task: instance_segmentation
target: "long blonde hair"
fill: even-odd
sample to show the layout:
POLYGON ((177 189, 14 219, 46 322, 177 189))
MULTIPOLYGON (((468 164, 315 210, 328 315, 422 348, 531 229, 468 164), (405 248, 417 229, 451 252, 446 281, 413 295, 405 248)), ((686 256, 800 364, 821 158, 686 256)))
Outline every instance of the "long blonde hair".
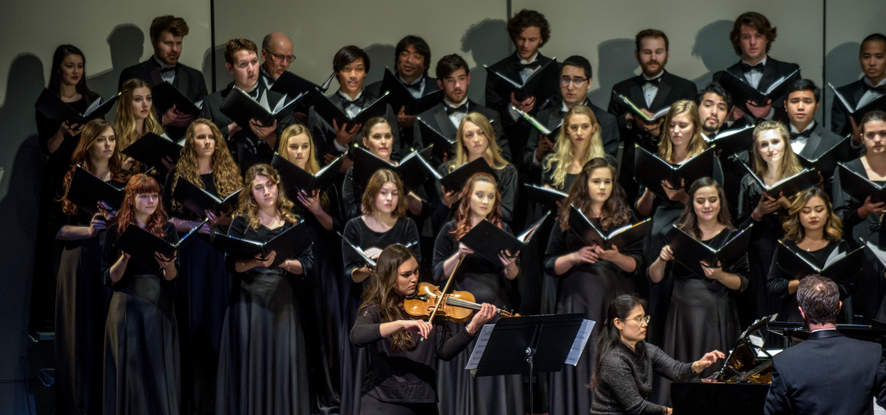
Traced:
POLYGON ((177 163, 171 191, 174 191, 179 179, 183 178, 199 188, 203 188, 203 183, 200 177, 196 152, 194 148, 196 135, 195 130, 198 125, 205 125, 209 127, 214 137, 215 143, 214 152, 212 158, 212 172, 214 184, 219 197, 225 197, 242 187, 242 181, 240 169, 234 161, 227 147, 225 140, 217 126, 209 120, 204 118, 199 118, 190 123, 186 131, 185 142, 177 163))
POLYGON ((688 114, 693 126, 693 134, 688 144, 688 148, 687 157, 692 157, 702 152, 707 148, 707 144, 701 135, 701 125, 696 104, 690 100, 680 100, 671 105, 663 124, 663 129, 658 145, 658 156, 666 161, 671 162, 674 153, 673 146, 671 139, 670 125, 673 118, 679 115, 688 114))
POLYGON ((790 144, 790 138, 789 133, 785 125, 777 121, 766 120, 762 122, 755 127, 753 134, 754 139, 751 154, 752 169, 759 178, 767 171, 767 165, 760 155, 757 142, 764 131, 776 130, 785 148, 781 164, 778 173, 778 180, 794 175, 800 172, 802 168, 790 144))
POLYGON ((594 113, 588 106, 578 105, 572 108, 564 115, 558 137, 553 149, 553 153, 544 160, 543 167, 545 173, 553 168, 552 181, 555 188, 563 190, 568 170, 573 161, 577 159, 585 163, 592 159, 606 157, 603 149, 600 125, 594 113), (571 117, 578 115, 584 115, 589 117, 592 130, 590 140, 584 154, 578 155, 573 153, 573 144, 567 133, 571 117))
POLYGON ((246 218, 248 223, 248 228, 258 229, 261 225, 258 215, 258 205, 252 196, 252 181, 258 176, 266 177, 269 181, 277 186, 278 195, 275 204, 275 208, 282 218, 287 222, 294 224, 298 222, 299 216, 292 211, 294 204, 286 197, 284 189, 280 184, 280 177, 277 171, 270 165, 263 163, 259 163, 254 165, 247 169, 244 180, 242 190, 238 196, 238 208, 235 216, 242 216, 246 218))
MULTIPOLYGON (((137 125, 132 108, 132 104, 135 90, 139 88, 148 88, 150 91, 150 86, 144 81, 138 78, 134 78, 125 81, 122 85, 121 90, 121 96, 116 106, 114 124, 113 128, 117 137, 117 142, 121 150, 125 149, 139 138, 137 135, 137 125)), ((152 107, 147 117, 144 121, 143 129, 143 133, 148 133, 163 134, 164 131, 152 107)))
POLYGON ((313 139, 308 128, 302 124, 296 123, 287 127, 282 131, 280 140, 278 142, 277 154, 279 154, 287 160, 293 163, 295 162, 289 158, 288 147, 288 142, 290 138, 303 134, 307 135, 309 146, 309 152, 306 164, 304 170, 312 174, 316 173, 320 168, 316 155, 316 149, 314 145, 313 139))
POLYGON ((497 170, 505 168, 508 164, 501 154, 501 150, 496 141, 495 133, 493 128, 487 117, 478 112, 470 112, 462 120, 457 131, 457 148, 455 157, 449 167, 450 172, 455 169, 468 162, 468 152, 464 143, 463 135, 466 122, 470 122, 478 126, 484 134, 488 143, 486 151, 486 157, 490 162, 490 167, 497 170))

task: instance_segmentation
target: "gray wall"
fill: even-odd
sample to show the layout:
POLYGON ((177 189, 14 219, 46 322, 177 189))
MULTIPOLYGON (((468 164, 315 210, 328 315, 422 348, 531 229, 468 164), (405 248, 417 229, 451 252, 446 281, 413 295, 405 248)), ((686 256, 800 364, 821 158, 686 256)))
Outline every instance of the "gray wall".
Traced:
POLYGON ((552 39, 542 50, 548 55, 562 58, 579 53, 590 59, 594 67, 593 102, 604 107, 608 103, 610 86, 638 70, 633 57, 633 34, 650 26, 666 31, 671 40, 669 70, 703 85, 709 81, 713 72, 738 60, 727 39, 732 19, 745 10, 757 10, 767 15, 780 31, 771 53, 775 58, 800 63, 804 75, 821 84, 823 74, 837 86, 859 78, 857 59, 858 42, 868 33, 885 30, 886 10, 881 0, 852 1, 853 10, 843 7, 847 3, 794 0, 766 1, 684 0, 676 3, 647 0, 600 1, 478 0, 423 1, 391 0, 356 2, 348 0, 254 1, 215 0, 215 49, 210 42, 210 0, 153 0, 149 2, 84 0, 79 2, 40 0, 10 2, 0 20, 0 81, 0 158, 0 229, 4 229, 0 250, 3 289, 0 298, 0 377, 0 413, 22 413, 26 408, 24 384, 15 381, 25 377, 25 333, 32 266, 35 259, 33 249, 40 161, 35 138, 33 103, 47 81, 52 51, 60 43, 74 43, 86 52, 89 86, 105 95, 114 92, 121 69, 151 56, 148 27, 153 16, 170 13, 187 18, 191 31, 185 42, 182 62, 203 70, 208 83, 216 73, 218 89, 229 82, 219 47, 230 37, 248 37, 258 43, 266 32, 277 30, 290 34, 295 46, 294 71, 319 83, 330 74, 333 53, 347 43, 367 48, 373 64, 368 80, 380 79, 384 67, 393 65, 393 46, 407 32, 423 36, 431 46, 434 60, 447 53, 461 53, 472 67, 471 97, 482 102, 485 74, 479 65, 493 63, 511 52, 504 25, 509 14, 528 7, 544 12, 552 24, 552 39), (216 50, 217 66, 212 69, 210 53, 216 50))

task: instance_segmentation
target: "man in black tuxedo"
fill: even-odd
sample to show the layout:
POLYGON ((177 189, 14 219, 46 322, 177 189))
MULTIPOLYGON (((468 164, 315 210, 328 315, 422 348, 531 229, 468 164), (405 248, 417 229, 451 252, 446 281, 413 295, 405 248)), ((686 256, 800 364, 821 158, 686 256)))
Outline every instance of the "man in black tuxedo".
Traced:
MULTIPOLYGON (((407 35, 399 41, 395 48, 395 77, 416 100, 440 90, 436 79, 428 76, 427 72, 431 61, 431 53, 429 45, 423 38, 412 35, 407 35)), ((413 131, 415 119, 419 112, 410 111, 404 104, 397 108, 391 108, 396 112, 398 125, 400 129, 400 138, 403 148, 414 147, 413 131)), ((384 81, 379 80, 366 87, 375 96, 381 96, 384 81)))
MULTIPOLYGON (((588 97, 588 93, 592 85, 592 68, 590 62, 582 56, 574 55, 563 60, 560 70, 559 87, 559 96, 553 97, 543 104, 535 118, 549 129, 553 130, 561 125, 563 116, 572 108, 578 105, 584 105, 591 109, 600 125, 604 152, 614 160, 617 154, 619 141, 618 128, 616 118, 601 108, 593 104, 588 97)), ((534 128, 530 130, 528 139, 522 155, 524 171, 530 171, 528 178, 534 182, 539 176, 539 167, 545 156, 553 150, 553 146, 558 137, 545 137, 534 128)))
MULTIPOLYGON (((862 41, 859 52, 859 61, 864 75, 861 79, 838 88, 838 92, 846 98, 849 105, 855 107, 860 101, 869 102, 880 94, 886 94, 886 35, 875 33, 868 36, 862 41)), ((860 129, 856 122, 836 96, 832 103, 831 114, 831 131, 841 136, 852 133, 856 142, 861 144, 860 129)), ((886 105, 881 105, 875 109, 886 110, 886 105)), ((864 114, 859 114, 854 115, 860 119, 864 114)))
POLYGON ((531 127, 527 124, 518 122, 520 115, 511 109, 511 105, 527 113, 536 114, 539 106, 557 93, 558 83, 558 72, 552 59, 541 54, 539 50, 550 39, 550 26, 544 15, 534 10, 523 9, 511 18, 507 24, 508 33, 516 49, 514 53, 490 66, 490 71, 495 71, 517 82, 524 82, 534 75, 543 77, 539 81, 538 86, 531 91, 531 95, 513 91, 513 86, 508 82, 493 75, 489 71, 486 81, 485 97, 487 106, 501 114, 504 122, 503 128, 508 138, 508 146, 501 149, 516 155, 521 155, 531 127), (536 74, 540 69, 546 72, 536 74))
POLYGON ((282 94, 269 90, 261 80, 257 46, 250 39, 234 38, 225 43, 225 67, 234 80, 223 89, 208 96, 203 107, 203 116, 213 121, 227 138, 228 146, 242 172, 257 163, 270 163, 278 144, 278 138, 284 128, 293 122, 291 114, 283 116, 279 121, 275 119, 271 125, 263 125, 253 118, 246 127, 239 125, 221 111, 221 107, 230 94, 239 93, 235 88, 244 92, 267 108, 273 108, 282 97, 282 94))
POLYGON ((801 280, 796 293, 800 312, 811 333, 808 339, 779 353, 773 358, 774 376, 765 401, 764 413, 768 415, 787 414, 873 414, 873 398, 881 406, 886 405, 886 363, 883 358, 881 344, 853 339, 845 336, 836 329, 836 320, 842 306, 838 287, 832 280, 818 275, 810 275, 801 280))
POLYGON ((274 83, 284 72, 288 70, 295 59, 293 51, 293 45, 288 36, 280 32, 273 32, 268 34, 263 38, 261 50, 262 62, 260 70, 260 75, 266 89, 272 88, 274 83))
MULTIPOLYGON (((154 51, 152 57, 145 61, 125 69, 121 73, 118 86, 118 90, 126 80, 134 78, 141 79, 153 87, 163 82, 169 82, 188 99, 195 103, 203 99, 208 94, 202 72, 178 62, 182 49, 183 37, 189 33, 189 27, 183 18, 169 15, 155 17, 150 27, 150 36, 154 51)), ((177 110, 174 105, 161 103, 155 96, 155 109, 161 116, 161 123, 172 137, 183 137, 184 130, 195 117, 190 114, 186 114, 177 110), (164 107, 156 106, 158 103, 164 107)))
MULTIPOLYGON (((792 83, 787 91, 784 105, 788 121, 788 125, 791 138, 791 147, 795 154, 806 160, 815 159, 841 142, 842 138, 821 126, 814 118, 820 102, 820 89, 809 79, 800 79, 792 83)), ((838 160, 846 162, 849 158, 848 148, 838 153, 838 160)))
MULTIPOLYGON (((783 62, 767 56, 776 36, 777 30, 764 15, 756 12, 747 12, 740 15, 735 21, 729 37, 735 52, 741 57, 740 61, 725 69, 757 90, 764 91, 778 79, 791 73, 799 68, 798 64, 783 62)), ((761 103, 756 103, 751 101, 741 102, 736 102, 731 119, 736 120, 747 116, 755 120, 784 119, 780 114, 785 97, 776 97, 761 103)))
POLYGON ((669 50, 669 40, 664 32, 654 29, 645 29, 635 35, 635 55, 643 74, 629 78, 614 85, 607 110, 617 118, 621 137, 624 142, 619 181, 628 195, 628 200, 633 200, 638 189, 633 179, 634 143, 640 143, 652 147, 657 143, 664 116, 650 123, 635 115, 628 105, 615 97, 619 94, 626 97, 649 116, 681 99, 693 100, 696 96, 697 88, 693 82, 665 71, 669 50))
MULTIPOLYGON (((419 115, 421 119, 445 137, 454 140, 457 134, 458 127, 465 115, 471 112, 478 112, 484 115, 492 122, 496 137, 496 141, 501 149, 503 157, 510 160, 510 154, 504 136, 501 120, 497 111, 476 103, 468 98, 468 89, 470 82, 470 72, 466 61, 460 56, 456 54, 451 54, 443 57, 437 63, 436 70, 438 87, 444 91, 444 97, 442 102, 419 115)), ((423 137, 419 123, 415 123, 413 131, 416 147, 422 148, 432 143, 431 138, 423 137)), ((453 149, 449 149, 448 156, 454 156, 453 149)), ((444 160, 433 160, 436 165, 444 160)))

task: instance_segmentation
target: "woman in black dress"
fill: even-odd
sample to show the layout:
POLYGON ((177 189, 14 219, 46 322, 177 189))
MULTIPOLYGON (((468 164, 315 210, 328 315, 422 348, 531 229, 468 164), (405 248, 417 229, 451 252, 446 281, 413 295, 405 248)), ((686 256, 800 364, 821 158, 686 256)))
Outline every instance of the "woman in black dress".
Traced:
MULTIPOLYGON (((675 253, 670 244, 661 248, 659 256, 648 268, 648 276, 653 283, 658 283, 667 278, 673 280, 673 292, 664 325, 664 338, 662 349, 676 359, 685 361, 712 349, 726 350, 732 347, 740 331, 738 316, 733 294, 743 291, 747 286, 748 265, 746 255, 742 256, 732 264, 699 264, 694 266, 684 265, 673 261, 675 253)), ((709 177, 703 177, 692 183, 688 190, 690 203, 681 214, 678 226, 698 240, 712 247, 720 248, 738 232, 733 229, 723 190, 719 183, 709 177)), ((663 397, 669 397, 669 383, 664 381, 659 390, 663 397)))
MULTIPOLYGON (((742 224, 753 223, 749 254, 749 274, 760 278, 750 278, 748 290, 742 296, 747 309, 742 312, 743 318, 752 321, 762 315, 777 312, 776 307, 768 301, 766 282, 762 276, 767 275, 777 246, 777 241, 783 234, 780 217, 786 214, 794 195, 771 195, 766 193, 749 173, 741 179, 738 197, 737 222, 742 224)), ((755 127, 753 147, 750 153, 750 166, 756 176, 762 179, 768 186, 799 173, 802 169, 790 145, 790 136, 784 124, 776 121, 763 121, 755 127)))
POLYGON ((61 200, 62 224, 55 237, 63 244, 56 282, 55 308, 56 398, 58 413, 98 413, 101 407, 101 383, 102 341, 108 293, 101 279, 103 254, 102 246, 108 221, 113 219, 114 212, 101 208, 95 213, 95 207, 75 205, 66 198, 77 164, 102 180, 122 187, 123 180, 114 132, 109 123, 103 120, 93 120, 83 126, 79 142, 70 161, 72 166, 63 179, 64 195, 61 200))
MULTIPOLYGON (((617 182, 616 168, 602 158, 593 158, 584 166, 571 187, 569 195, 562 205, 556 226, 552 229, 545 255, 545 270, 559 279, 558 293, 555 312, 559 314, 581 313, 588 319, 599 322, 605 318, 610 300, 621 294, 636 294, 635 277, 642 268, 642 238, 629 246, 602 249, 599 245, 587 245, 569 228, 570 204, 575 206, 605 232, 630 224, 632 220, 632 212, 624 198, 624 194, 617 182)), ((590 392, 587 388, 593 372, 594 353, 593 342, 588 342, 576 366, 566 366, 562 370, 551 375, 550 409, 552 414, 587 413, 590 407, 590 392)))
MULTIPOLYGON (((848 251, 850 245, 842 239, 843 227, 840 219, 834 212, 829 198, 825 192, 817 187, 811 187, 805 191, 798 194, 793 202, 783 223, 785 246, 796 251, 805 251, 806 257, 814 263, 822 266, 833 251, 842 252, 848 251)), ((796 270, 785 269, 775 256, 772 261, 767 280, 767 288, 773 303, 777 305, 778 319, 784 321, 803 322, 797 306, 796 293, 800 281, 805 275, 795 274, 796 270)), ((851 287, 838 283, 841 293, 841 298, 846 299, 851 287)), ((847 302, 843 306, 844 315, 851 316, 851 304, 847 302)))
POLYGON ((593 392, 593 402, 590 413, 597 415, 644 414, 672 414, 672 408, 655 404, 649 400, 652 387, 653 373, 675 380, 687 380, 699 374, 718 360, 726 357, 719 349, 707 352, 699 359, 690 363, 675 360, 659 348, 645 341, 649 318, 643 300, 631 295, 620 295, 610 302, 606 319, 600 324, 602 327, 596 340, 598 353, 595 357, 596 363, 591 385, 593 392))
POLYGON ((438 359, 451 359, 466 347, 482 326, 496 314, 496 307, 485 302, 465 326, 444 323, 436 324, 408 317, 402 307, 404 299, 415 294, 419 280, 419 264, 409 249, 399 244, 386 247, 379 256, 376 269, 368 281, 357 319, 350 333, 351 342, 368 350, 371 363, 365 374, 361 399, 361 414, 396 415, 432 415, 438 413, 435 379, 435 370, 438 359))
MULTIPOLYGON (((864 200, 855 199, 844 190, 841 184, 839 173, 835 171, 832 192, 834 203, 834 209, 843 221, 847 242, 853 245, 861 240, 870 242, 880 247, 886 246, 886 240, 881 237, 882 215, 886 203, 882 202, 872 203, 869 197, 864 200)), ((882 186, 886 183, 886 112, 876 110, 865 114, 860 123, 865 151, 863 156, 845 163, 845 167, 867 179, 882 186)), ((882 321, 886 321, 886 280, 883 265, 868 251, 863 272, 857 281, 853 296, 853 305, 855 313, 882 321)))
MULTIPOLYGON (((120 90, 121 95, 115 108, 114 129, 117 134, 121 151, 125 149, 147 133, 162 135, 164 131, 153 109, 153 98, 149 83, 140 79, 134 78, 124 81, 120 90)), ((129 156, 123 156, 123 169, 132 172, 140 172, 145 170, 146 166, 142 165, 129 156)), ((168 164, 167 169, 172 167, 171 160, 165 160, 168 164)))
POLYGON ((117 216, 117 222, 105 246, 106 280, 111 284, 113 291, 105 326, 104 351, 104 415, 153 414, 174 415, 180 413, 179 340, 170 281, 177 277, 175 258, 155 252, 153 257, 138 257, 122 250, 117 242, 129 226, 137 226, 170 243, 175 243, 178 239, 174 226, 168 222, 160 196, 160 187, 156 180, 144 174, 131 176, 126 186, 124 199, 117 216))
POLYGON ((178 161, 165 186, 167 203, 172 216, 169 221, 174 224, 178 233, 185 234, 208 218, 208 223, 198 229, 199 235, 188 239, 180 248, 180 271, 182 278, 175 280, 176 307, 182 342, 183 406, 186 412, 211 413, 215 407, 214 402, 221 330, 230 297, 231 277, 226 265, 224 253, 210 244, 209 236, 213 227, 225 233, 231 221, 230 215, 222 215, 218 212, 195 212, 185 209, 181 203, 172 201, 172 196, 181 181, 187 181, 223 199, 243 186, 240 171, 229 152, 224 138, 218 128, 209 120, 200 118, 193 121, 186 130, 185 141, 178 161))
MULTIPOLYGON (((384 247, 396 243, 409 246, 416 258, 420 259, 419 233, 414 221, 405 215, 406 205, 402 182, 395 172, 387 169, 376 170, 369 181, 361 201, 362 215, 349 220, 344 227, 343 236, 349 242, 360 248, 371 258, 376 258, 384 247)), ((351 327, 355 321, 366 279, 370 277, 372 270, 362 257, 343 240, 341 246, 344 268, 342 284, 342 293, 343 305, 342 316, 344 327, 351 327)), ((342 342, 341 348, 342 414, 360 414, 359 408, 361 389, 360 384, 366 363, 365 353, 361 353, 352 345, 342 342)))
MULTIPOLYGON (((232 260, 234 272, 234 293, 224 321, 221 338, 216 399, 216 413, 245 415, 272 414, 309 414, 308 362, 302 328, 291 279, 310 274, 313 261, 313 251, 310 247, 296 258, 276 258, 276 252, 272 251, 265 257, 232 260)), ((228 235, 255 241, 265 242, 294 226, 300 219, 290 211, 294 204, 288 200, 279 186, 280 180, 278 173, 269 165, 260 163, 252 166, 246 171, 243 189, 240 194, 237 214, 229 228, 228 235)))
MULTIPOLYGON (((446 223, 439 232, 435 242, 433 264, 433 278, 442 286, 452 274, 452 289, 472 292, 477 302, 488 302, 504 308, 514 308, 516 287, 514 280, 520 273, 516 258, 520 253, 503 251, 499 253, 498 261, 494 263, 473 254, 473 250, 461 242, 461 238, 480 222, 485 219, 507 232, 512 232, 502 218, 501 198, 495 178, 487 173, 476 173, 468 181, 458 198, 459 203, 453 220, 446 223)), ((474 345, 452 361, 442 365, 440 372, 441 412, 449 414, 505 414, 522 413, 523 407, 521 376, 517 375, 473 377, 464 369, 474 345)))

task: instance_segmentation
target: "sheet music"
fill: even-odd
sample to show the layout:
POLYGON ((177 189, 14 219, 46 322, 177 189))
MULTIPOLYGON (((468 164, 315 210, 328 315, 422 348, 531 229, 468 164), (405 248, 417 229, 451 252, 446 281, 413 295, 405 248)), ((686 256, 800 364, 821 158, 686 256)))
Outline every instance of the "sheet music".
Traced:
POLYGON ((576 366, 589 338, 595 324, 595 321, 587 319, 583 319, 581 326, 574 340, 567 357, 564 363, 569 365, 576 366))
POLYGON ((482 328, 477 338, 477 340, 465 368, 467 370, 476 370, 485 350, 495 326, 495 324, 485 324, 482 328))

